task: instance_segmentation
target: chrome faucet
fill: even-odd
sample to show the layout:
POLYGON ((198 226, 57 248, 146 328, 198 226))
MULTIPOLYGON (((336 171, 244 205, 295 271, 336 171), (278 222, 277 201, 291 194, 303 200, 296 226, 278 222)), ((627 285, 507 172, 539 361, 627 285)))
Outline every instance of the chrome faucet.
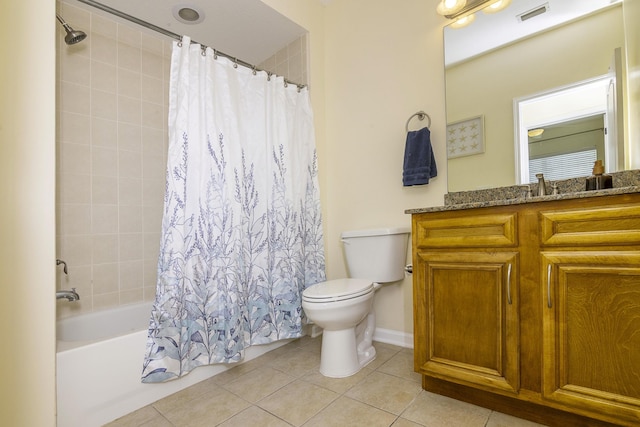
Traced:
POLYGON ((64 290, 56 291, 56 299, 62 299, 66 298, 69 301, 76 301, 80 299, 80 295, 76 292, 76 288, 72 288, 72 290, 64 290))
POLYGON ((544 179, 544 175, 541 173, 536 174, 536 176, 538 180, 538 191, 537 195, 540 196, 544 196, 547 194, 546 187, 544 179))

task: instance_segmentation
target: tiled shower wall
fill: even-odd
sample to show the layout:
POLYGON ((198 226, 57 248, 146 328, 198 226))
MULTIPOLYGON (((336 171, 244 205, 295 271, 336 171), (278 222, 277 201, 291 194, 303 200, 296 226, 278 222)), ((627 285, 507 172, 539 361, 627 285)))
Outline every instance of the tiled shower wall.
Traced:
POLYGON ((290 82, 307 85, 308 81, 308 35, 305 34, 298 38, 258 65, 258 68, 269 71, 283 77, 284 75, 290 82))
POLYGON ((162 216, 167 146, 166 120, 171 39, 141 30, 134 25, 118 23, 115 18, 88 11, 63 2, 58 4, 58 12, 75 29, 81 29, 89 35, 83 42, 68 47, 64 42, 64 32, 60 26, 57 39, 57 229, 57 257, 68 264, 68 275, 64 275, 62 266, 58 266, 58 289, 76 288, 82 299, 76 302, 57 300, 58 318, 145 300, 153 300, 155 293, 156 270, 162 216))
MULTIPOLYGON (((172 40, 99 11, 87 10, 62 1, 58 6, 58 13, 75 29, 87 32, 88 38, 76 45, 68 46, 64 43, 64 31, 58 26, 57 42, 57 257, 68 264, 68 276, 59 265, 57 272, 57 289, 76 288, 82 299, 75 302, 57 300, 58 318, 143 301, 152 301, 155 296, 157 258, 159 248, 166 166, 169 65, 172 40)), ((301 84, 307 84, 307 38, 306 34, 282 49, 258 66, 301 84)))

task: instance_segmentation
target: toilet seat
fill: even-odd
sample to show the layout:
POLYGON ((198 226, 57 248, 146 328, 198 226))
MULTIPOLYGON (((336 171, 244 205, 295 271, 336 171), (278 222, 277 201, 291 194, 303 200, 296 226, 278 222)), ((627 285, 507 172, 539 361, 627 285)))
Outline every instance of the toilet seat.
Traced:
POLYGON ((303 300, 312 303, 319 303, 341 301, 355 298, 374 291, 374 284, 372 281, 360 279, 345 278, 341 279, 332 280, 315 284, 309 287, 303 291, 303 300))

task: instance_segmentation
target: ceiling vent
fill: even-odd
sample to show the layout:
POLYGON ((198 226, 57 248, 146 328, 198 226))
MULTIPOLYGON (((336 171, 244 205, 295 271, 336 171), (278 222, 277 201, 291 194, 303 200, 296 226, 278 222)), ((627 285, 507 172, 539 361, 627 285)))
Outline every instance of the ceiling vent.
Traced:
POLYGON ((523 13, 519 15, 517 15, 517 18, 519 22, 523 22, 545 13, 549 10, 549 5, 550 4, 546 3, 544 4, 539 6, 535 8, 523 13))

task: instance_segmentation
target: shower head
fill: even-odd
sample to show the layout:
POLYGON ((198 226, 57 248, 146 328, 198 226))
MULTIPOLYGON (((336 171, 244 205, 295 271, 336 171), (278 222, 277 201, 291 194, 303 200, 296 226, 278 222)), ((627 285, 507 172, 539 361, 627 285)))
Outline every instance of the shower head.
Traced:
POLYGON ((61 23, 65 30, 67 34, 65 37, 65 43, 68 45, 72 45, 80 42, 87 37, 86 32, 73 30, 60 16, 61 15, 56 14, 57 19, 61 23))

